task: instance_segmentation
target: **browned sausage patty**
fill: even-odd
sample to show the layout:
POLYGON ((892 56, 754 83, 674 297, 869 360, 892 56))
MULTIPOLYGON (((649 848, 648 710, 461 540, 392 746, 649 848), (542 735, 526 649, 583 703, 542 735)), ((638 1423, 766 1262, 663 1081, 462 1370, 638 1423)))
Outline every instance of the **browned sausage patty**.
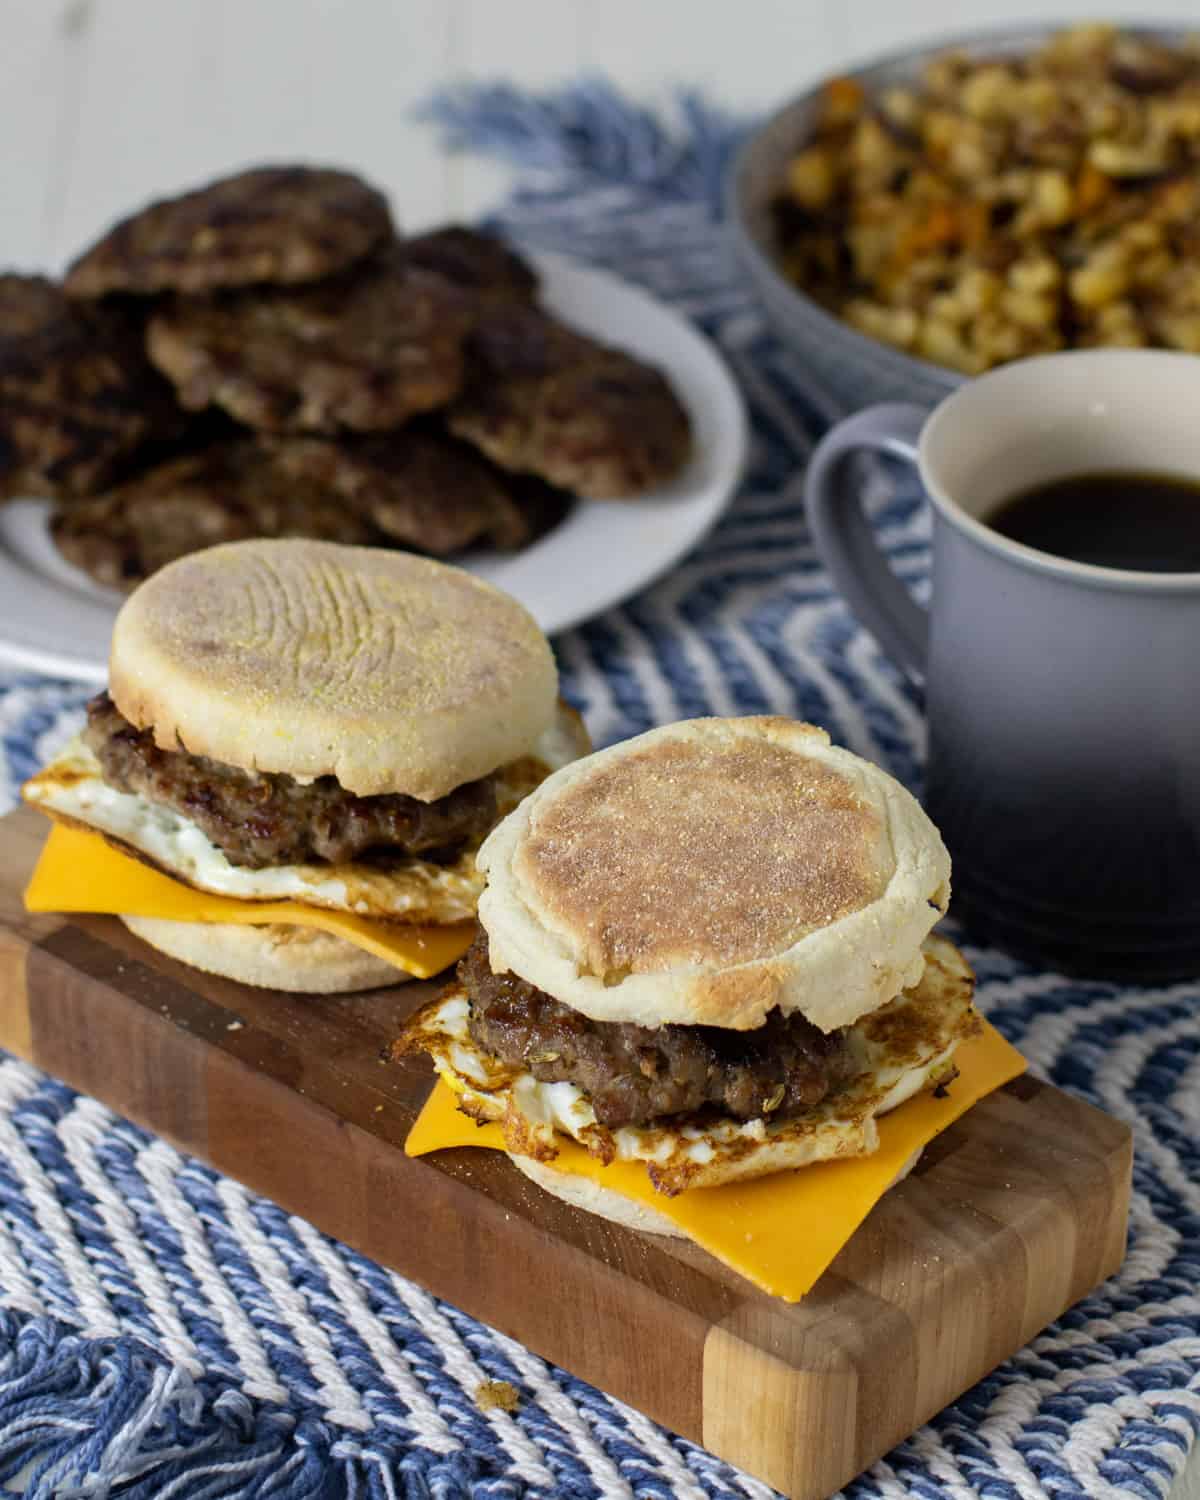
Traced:
POLYGON ((184 421, 169 387, 144 358, 139 320, 122 309, 74 305, 56 284, 43 277, 0 274, 0 494, 36 493, 64 499, 91 494, 111 481, 147 441, 177 435, 184 421))
POLYGON ((63 557, 106 587, 128 590, 174 559, 218 543, 267 537, 298 537, 360 545, 402 546, 436 556, 452 555, 479 543, 506 549, 522 546, 557 522, 565 511, 564 499, 538 482, 497 471, 472 449, 431 426, 420 424, 389 433, 341 440, 289 437, 265 443, 251 438, 226 438, 199 451, 163 462, 115 488, 58 512, 51 521, 51 533, 63 557))
POLYGON ((255 868, 314 862, 343 863, 373 853, 421 855, 424 859, 450 857, 467 841, 488 832, 496 820, 495 785, 491 777, 468 783, 431 804, 397 793, 358 798, 329 775, 306 784, 280 773, 254 773, 182 751, 164 751, 155 746, 151 730, 139 730, 124 719, 106 692, 89 701, 84 739, 100 762, 105 784, 178 811, 221 848, 232 865, 255 868))
POLYGON ((115 489, 63 509, 52 518, 50 533, 65 558, 105 586, 129 590, 174 559, 219 543, 266 537, 299 537, 367 545, 384 539, 371 522, 322 483, 295 475, 252 439, 231 439, 160 464, 115 489))
POLYGON ((469 299, 440 276, 405 263, 401 247, 394 244, 345 276, 300 288, 262 288, 207 298, 180 299, 155 314, 148 326, 147 347, 151 360, 174 384, 182 404, 191 410, 216 405, 247 426, 270 432, 376 431, 398 426, 417 413, 443 405, 459 391, 463 376, 463 342, 473 320, 469 299))
POLYGON ((535 296, 538 284, 537 274, 526 260, 496 236, 458 225, 448 225, 404 241, 404 253, 410 263, 436 273, 466 292, 529 301, 535 296))
POLYGON ((64 283, 70 296, 93 298, 116 292, 151 294, 170 291, 196 293, 260 283, 296 284, 344 271, 394 232, 384 196, 350 172, 300 166, 267 166, 226 177, 179 196, 157 201, 120 221, 70 266, 64 283))
POLYGON ((579 495, 597 499, 632 497, 668 479, 685 463, 690 449, 689 418, 661 373, 631 356, 575 332, 535 306, 520 302, 501 302, 489 308, 467 342, 467 384, 446 419, 454 433, 479 447, 492 461, 510 470, 527 471, 579 495))
POLYGON ((370 521, 388 540, 438 556, 449 555, 484 539, 501 548, 516 548, 528 540, 532 529, 507 477, 487 463, 477 452, 431 424, 416 423, 390 432, 331 441, 320 438, 284 438, 274 446, 282 471, 307 484, 318 483, 370 521))
POLYGON ((492 974, 486 933, 481 932, 457 972, 470 997, 470 1032, 477 1046, 502 1062, 528 1070, 542 1082, 572 1082, 586 1094, 600 1124, 613 1129, 709 1108, 738 1120, 787 1118, 811 1110, 845 1077, 849 1061, 844 1032, 824 1034, 801 1016, 772 1013, 762 1027, 745 1032, 707 1026, 668 1025, 655 1029, 624 1023, 593 1021, 512 974, 492 974))

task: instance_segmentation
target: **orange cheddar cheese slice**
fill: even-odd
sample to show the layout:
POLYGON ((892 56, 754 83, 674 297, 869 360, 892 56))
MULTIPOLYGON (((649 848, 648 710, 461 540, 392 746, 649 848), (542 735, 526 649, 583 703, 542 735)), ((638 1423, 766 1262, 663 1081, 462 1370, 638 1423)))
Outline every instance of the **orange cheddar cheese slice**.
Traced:
POLYGON ((110 847, 100 835, 55 823, 23 897, 30 912, 69 912, 138 916, 179 921, 260 925, 279 923, 313 927, 331 933, 396 965, 399 969, 418 978, 432 977, 462 956, 472 942, 475 926, 471 921, 444 926, 408 926, 291 901, 248 901, 200 892, 110 847))
MULTIPOLYGON (((686 1191, 673 1198, 656 1192, 643 1165, 620 1161, 605 1166, 574 1141, 562 1136, 552 1168, 589 1178, 663 1214, 710 1254, 763 1290, 791 1303, 800 1300, 814 1285, 900 1173, 909 1158, 986 1095, 1027 1070, 1026 1060, 985 1020, 981 1035, 961 1045, 953 1057, 960 1073, 945 1092, 921 1094, 878 1120, 880 1148, 871 1156, 826 1162, 741 1183, 686 1191)), ((412 1157, 445 1148, 468 1146, 504 1150, 503 1134, 497 1123, 480 1124, 458 1111, 453 1090, 439 1078, 409 1135, 404 1149, 412 1157)))

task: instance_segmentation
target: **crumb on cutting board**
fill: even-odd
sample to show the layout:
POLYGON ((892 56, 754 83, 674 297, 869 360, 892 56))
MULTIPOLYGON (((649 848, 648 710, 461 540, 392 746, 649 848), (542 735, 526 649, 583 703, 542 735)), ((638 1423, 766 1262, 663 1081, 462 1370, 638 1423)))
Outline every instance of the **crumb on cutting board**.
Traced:
POLYGON ((514 1411, 519 1403, 519 1395, 516 1389, 511 1383, 501 1380, 485 1380, 477 1387, 474 1398, 477 1408, 483 1412, 499 1409, 508 1412, 514 1411))

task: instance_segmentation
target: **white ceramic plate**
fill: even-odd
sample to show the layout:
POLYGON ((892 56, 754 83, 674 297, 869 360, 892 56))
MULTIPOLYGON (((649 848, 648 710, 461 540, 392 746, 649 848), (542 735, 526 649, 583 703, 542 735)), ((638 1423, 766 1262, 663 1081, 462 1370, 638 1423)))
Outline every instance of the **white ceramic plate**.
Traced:
MULTIPOLYGON (((629 502, 577 502, 563 522, 530 548, 511 556, 495 553, 464 556, 456 561, 523 601, 549 635, 570 628, 633 595, 672 566, 709 530, 733 496, 746 456, 746 417, 739 392, 716 350, 685 319, 645 293, 608 274, 556 257, 538 257, 543 277, 543 302, 570 324, 662 368, 691 416, 695 447, 687 468, 668 485, 629 502)), ((92 683, 105 680, 111 625, 123 596, 99 586, 60 558, 46 528, 51 507, 44 501, 16 500, 0 508, 0 663, 92 683)))

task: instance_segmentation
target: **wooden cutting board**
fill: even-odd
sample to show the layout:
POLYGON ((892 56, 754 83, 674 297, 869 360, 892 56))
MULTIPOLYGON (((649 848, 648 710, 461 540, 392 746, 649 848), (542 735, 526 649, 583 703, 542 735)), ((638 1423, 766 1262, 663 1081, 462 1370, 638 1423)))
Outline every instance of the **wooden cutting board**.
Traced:
POLYGON ((25 808, 0 821, 0 1043, 566 1368, 800 1500, 828 1496, 985 1374, 1116 1269, 1124 1253, 1132 1145, 1127 1127, 1054 1088, 1023 1077, 983 1101, 930 1146, 911 1177, 884 1199, 804 1302, 791 1306, 762 1294, 691 1245, 634 1234, 570 1209, 532 1187, 499 1153, 462 1149, 409 1160, 401 1147, 432 1083, 425 1059, 385 1064, 380 1053, 431 986, 410 984, 361 996, 314 999, 250 989, 187 969, 147 949, 113 918, 29 917, 19 897, 45 834, 45 819, 25 808))

